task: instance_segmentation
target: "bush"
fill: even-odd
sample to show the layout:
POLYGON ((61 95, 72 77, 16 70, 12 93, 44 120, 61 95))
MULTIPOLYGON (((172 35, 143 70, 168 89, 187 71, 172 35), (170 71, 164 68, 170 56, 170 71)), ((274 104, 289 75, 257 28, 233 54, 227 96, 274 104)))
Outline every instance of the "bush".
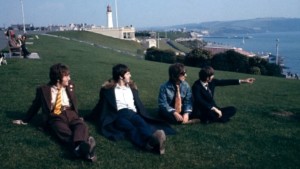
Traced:
POLYGON ((170 50, 161 50, 153 47, 148 49, 147 50, 147 51, 145 55, 145 59, 147 60, 160 62, 169 63, 175 63, 176 61, 176 55, 174 51, 170 50))
POLYGON ((215 69, 227 71, 231 71, 245 73, 249 73, 249 62, 248 57, 237 52, 233 50, 229 50, 229 51, 215 55, 213 59, 212 60, 212 65, 215 69))
POLYGON ((212 56, 212 55, 209 51, 201 49, 202 48, 196 48, 186 55, 185 60, 185 64, 188 66, 199 67, 203 67, 212 63, 210 63, 212 56))
POLYGON ((261 72, 259 67, 253 66, 255 67, 251 67, 250 70, 250 74, 261 75, 261 72))

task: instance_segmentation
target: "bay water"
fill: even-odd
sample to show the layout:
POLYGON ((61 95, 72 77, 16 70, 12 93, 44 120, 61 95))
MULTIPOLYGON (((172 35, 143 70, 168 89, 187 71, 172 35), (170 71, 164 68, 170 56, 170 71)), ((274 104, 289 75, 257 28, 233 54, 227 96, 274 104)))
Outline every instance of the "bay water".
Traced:
POLYGON ((286 68, 283 72, 288 72, 300 74, 300 31, 298 32, 273 32, 263 33, 236 35, 231 35, 219 37, 204 37, 203 39, 208 42, 215 42, 215 43, 234 47, 241 48, 244 50, 257 54, 266 53, 264 54, 270 53, 276 56, 277 52, 276 48, 276 44, 278 44, 278 53, 281 58, 283 58, 283 63, 286 68))

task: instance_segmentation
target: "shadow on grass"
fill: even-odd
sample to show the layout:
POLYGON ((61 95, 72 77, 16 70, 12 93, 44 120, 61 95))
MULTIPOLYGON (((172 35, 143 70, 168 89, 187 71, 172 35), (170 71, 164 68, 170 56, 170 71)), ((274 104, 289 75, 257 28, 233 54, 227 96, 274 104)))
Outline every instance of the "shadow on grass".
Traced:
POLYGON ((159 113, 158 108, 147 108, 147 111, 149 114, 150 115, 153 117, 158 119, 162 117, 159 116, 159 113))
POLYGON ((290 111, 286 111, 282 110, 283 111, 274 112, 270 114, 277 117, 285 118, 290 120, 294 120, 299 122, 300 120, 300 115, 290 111))

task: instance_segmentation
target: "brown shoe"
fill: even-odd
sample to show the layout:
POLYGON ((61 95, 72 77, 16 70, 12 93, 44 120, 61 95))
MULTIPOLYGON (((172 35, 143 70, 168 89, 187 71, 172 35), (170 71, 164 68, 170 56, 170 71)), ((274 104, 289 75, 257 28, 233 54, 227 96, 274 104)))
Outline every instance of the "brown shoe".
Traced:
POLYGON ((201 119, 192 119, 190 120, 185 123, 182 124, 194 124, 202 122, 199 120, 201 119))
POLYGON ((160 155, 165 154, 165 146, 166 136, 164 131, 162 130, 156 130, 153 134, 152 136, 157 139, 158 143, 159 143, 158 150, 158 151, 160 155))
POLYGON ((95 142, 95 140, 91 135, 88 139, 89 148, 89 152, 86 156, 86 160, 87 159, 92 162, 95 162, 97 159, 97 157, 95 153, 96 140, 95 142))

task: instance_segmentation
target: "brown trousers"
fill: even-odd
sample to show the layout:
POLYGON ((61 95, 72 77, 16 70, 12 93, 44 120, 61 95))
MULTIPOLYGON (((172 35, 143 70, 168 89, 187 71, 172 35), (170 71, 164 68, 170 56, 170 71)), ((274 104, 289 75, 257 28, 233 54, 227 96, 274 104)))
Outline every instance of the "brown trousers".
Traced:
POLYGON ((80 118, 79 117, 75 111, 71 110, 65 110, 58 116, 51 116, 48 122, 50 128, 52 133, 56 136, 57 136, 59 140, 65 143, 69 144, 69 146, 74 146, 74 142, 87 141, 89 136, 88 129, 88 127, 84 121, 80 118))

